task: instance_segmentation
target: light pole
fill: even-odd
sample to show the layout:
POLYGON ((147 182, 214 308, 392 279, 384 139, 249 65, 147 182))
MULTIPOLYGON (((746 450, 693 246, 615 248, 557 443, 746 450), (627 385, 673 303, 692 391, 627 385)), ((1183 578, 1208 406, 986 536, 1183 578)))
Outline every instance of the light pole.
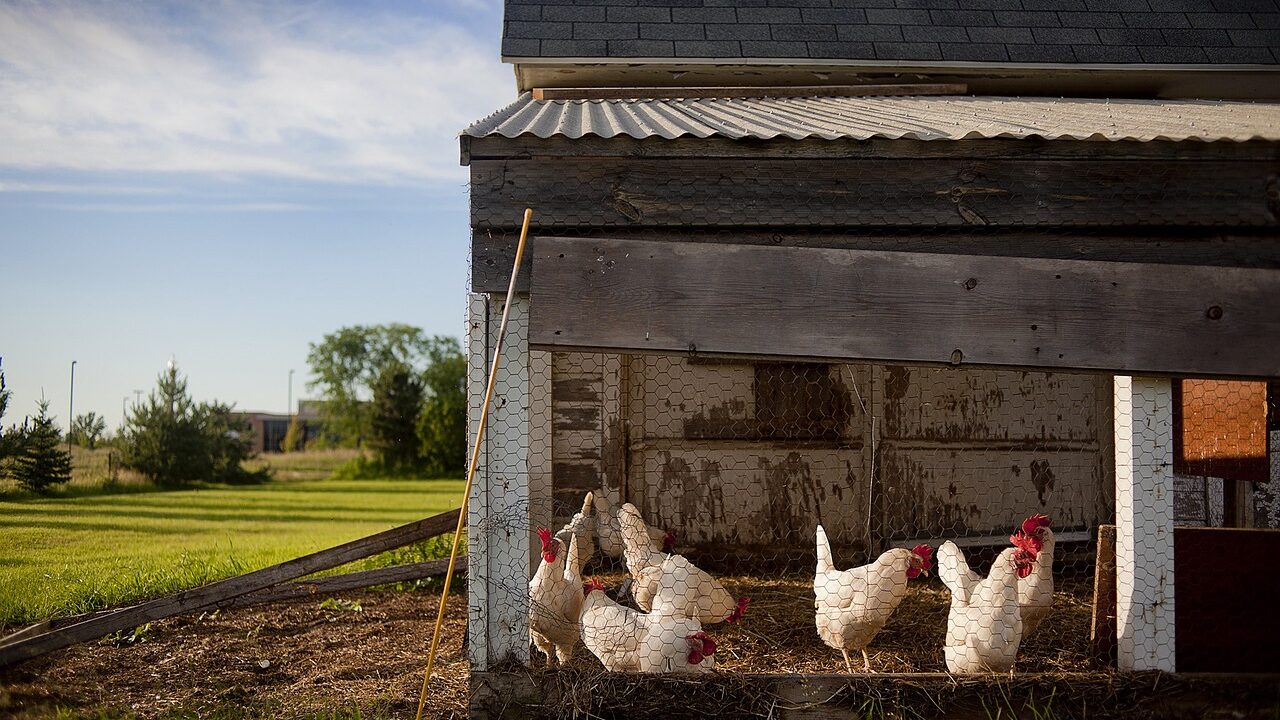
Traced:
POLYGON ((291 421, 293 415, 292 392, 292 381, 295 370, 291 368, 288 372, 288 397, 287 414, 291 421))
POLYGON ((123 430, 127 421, 127 404, 128 396, 124 396, 122 399, 122 417, 120 425, 120 429, 123 430))
POLYGON ((68 431, 67 436, 68 453, 71 453, 72 441, 72 435, 74 424, 74 390, 75 368, 77 361, 73 360, 71 364, 70 382, 69 405, 68 431))

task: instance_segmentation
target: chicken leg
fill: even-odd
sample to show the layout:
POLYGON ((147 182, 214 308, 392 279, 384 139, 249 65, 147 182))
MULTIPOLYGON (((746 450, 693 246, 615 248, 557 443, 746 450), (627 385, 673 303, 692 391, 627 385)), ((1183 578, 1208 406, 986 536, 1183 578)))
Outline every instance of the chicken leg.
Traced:
POLYGON ((847 649, 841 649, 846 664, 847 670, 850 674, 853 674, 852 666, 850 658, 847 649))

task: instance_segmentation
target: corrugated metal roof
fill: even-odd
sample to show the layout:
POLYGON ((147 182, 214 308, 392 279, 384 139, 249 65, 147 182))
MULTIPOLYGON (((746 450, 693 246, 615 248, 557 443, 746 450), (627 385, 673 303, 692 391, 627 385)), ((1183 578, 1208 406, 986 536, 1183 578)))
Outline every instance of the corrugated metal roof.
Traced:
POLYGON ((528 135, 546 138, 557 135, 575 139, 586 136, 647 138, 712 137, 767 139, 780 138, 946 140, 1041 137, 1049 139, 1246 141, 1252 139, 1280 140, 1280 104, 1210 101, 1072 99, 952 96, 942 97, 881 97, 700 99, 561 100, 536 101, 526 92, 514 103, 462 131, 470 137, 501 136, 511 138, 528 135))

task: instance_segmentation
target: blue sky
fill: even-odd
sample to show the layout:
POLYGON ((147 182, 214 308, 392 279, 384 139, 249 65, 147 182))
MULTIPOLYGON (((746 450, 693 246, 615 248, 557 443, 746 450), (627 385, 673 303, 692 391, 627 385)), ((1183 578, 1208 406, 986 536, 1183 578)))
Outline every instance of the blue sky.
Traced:
POLYGON ((29 3, 0 0, 0 223, 0 356, 14 399, 5 423, 21 421, 43 394, 65 428, 71 360, 76 360, 75 410, 100 412, 114 429, 125 398, 150 387, 173 354, 197 399, 233 402, 242 409, 285 411, 289 369, 295 369, 294 398, 305 397, 307 344, 344 325, 405 322, 438 334, 462 335, 467 265, 466 172, 458 165, 457 130, 515 98, 513 72, 499 61, 501 9, 499 0, 422 0, 415 2, 29 3))

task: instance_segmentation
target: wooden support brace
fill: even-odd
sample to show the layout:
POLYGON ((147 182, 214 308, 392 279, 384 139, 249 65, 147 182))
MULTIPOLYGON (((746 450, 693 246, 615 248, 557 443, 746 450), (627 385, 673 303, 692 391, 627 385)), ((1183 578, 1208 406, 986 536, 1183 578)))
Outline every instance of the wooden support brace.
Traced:
POLYGON ((73 645, 174 615, 233 605, 236 598, 291 580, 389 550, 450 532, 456 528, 457 511, 453 510, 266 568, 115 611, 91 615, 77 622, 60 627, 51 621, 48 631, 32 636, 23 635, 14 642, 0 647, 0 666, 7 666, 73 645))

